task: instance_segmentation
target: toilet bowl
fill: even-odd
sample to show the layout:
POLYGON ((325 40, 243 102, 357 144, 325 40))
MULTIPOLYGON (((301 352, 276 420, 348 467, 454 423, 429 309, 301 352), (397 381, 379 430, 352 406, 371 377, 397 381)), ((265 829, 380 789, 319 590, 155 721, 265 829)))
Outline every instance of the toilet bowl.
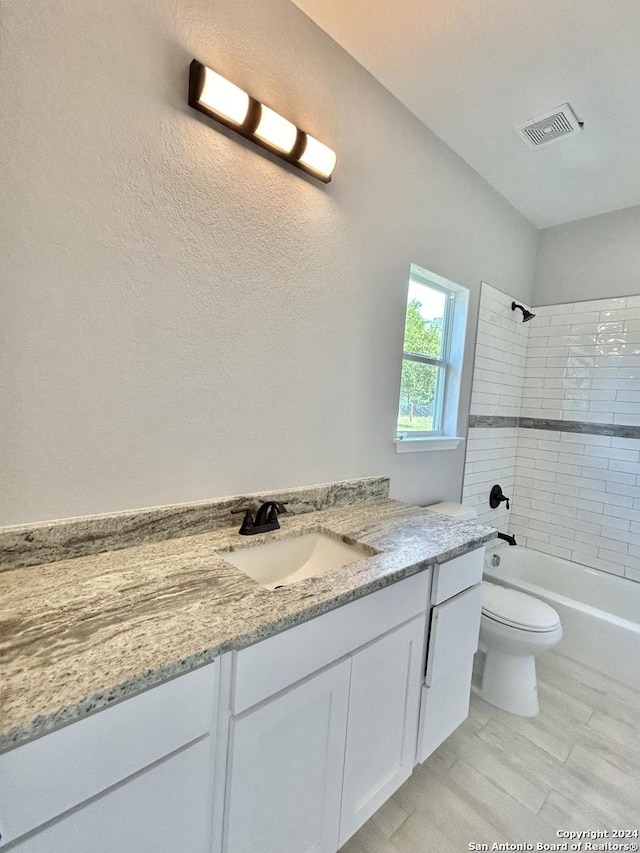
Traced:
POLYGON ((562 628, 558 614, 551 606, 527 594, 485 581, 483 585, 483 602, 480 632, 480 651, 485 653, 484 665, 480 687, 473 689, 487 702, 505 711, 522 716, 536 716, 539 711, 535 662, 536 655, 555 646, 562 639, 562 628))
MULTIPOLYGON (((558 613, 549 605, 530 595, 483 580, 483 604, 481 617, 479 650, 484 653, 484 665, 480 687, 472 686, 473 690, 487 702, 505 711, 522 716, 536 716, 539 711, 535 662, 536 655, 555 646, 562 638, 562 629, 558 613)), ((461 503, 442 502, 428 506, 428 509, 461 521, 476 521, 478 516, 474 508, 461 503)))

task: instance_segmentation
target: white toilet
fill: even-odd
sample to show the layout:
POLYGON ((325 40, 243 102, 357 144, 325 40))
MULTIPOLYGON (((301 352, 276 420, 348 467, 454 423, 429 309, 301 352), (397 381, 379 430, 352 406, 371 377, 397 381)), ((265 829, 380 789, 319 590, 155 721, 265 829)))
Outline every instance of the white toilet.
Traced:
POLYGON ((556 645, 562 639, 562 628, 558 614, 551 606, 530 595, 483 580, 483 602, 480 632, 480 651, 485 653, 481 684, 476 692, 487 702, 510 713, 526 716, 536 716, 539 711, 535 662, 535 655, 556 645))
MULTIPOLYGON (((485 656, 480 687, 474 689, 485 701, 508 712, 524 716, 536 716, 539 711, 535 662, 535 655, 556 645, 562 639, 562 629, 559 616, 551 606, 530 595, 483 580, 483 600, 479 649, 485 656)), ((443 503, 430 506, 430 510, 462 520, 477 520, 476 510, 461 504, 443 503)))

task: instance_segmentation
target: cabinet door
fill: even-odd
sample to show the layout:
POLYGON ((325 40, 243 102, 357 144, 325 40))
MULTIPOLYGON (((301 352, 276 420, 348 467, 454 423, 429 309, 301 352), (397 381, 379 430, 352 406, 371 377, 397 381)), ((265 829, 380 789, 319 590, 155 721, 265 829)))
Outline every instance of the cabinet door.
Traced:
POLYGON ((351 660, 332 666, 231 720, 230 751, 223 849, 229 853, 333 853, 337 850, 351 660))
POLYGON ((426 679, 422 694, 417 754, 417 761, 422 762, 467 718, 469 707, 473 658, 478 646, 482 601, 482 585, 478 584, 433 609, 427 655, 426 679))
POLYGON ((482 585, 478 584, 435 607, 432 611, 427 659, 426 684, 430 686, 468 662, 474 655, 478 648, 482 603, 482 585))
POLYGON ((348 720, 340 838, 340 846, 346 842, 412 773, 415 761, 426 618, 422 616, 391 632, 360 651, 353 657, 348 720))
POLYGON ((211 738, 205 738, 176 753, 76 809, 12 847, 18 853, 137 853, 211 853, 211 786, 212 762, 211 738))

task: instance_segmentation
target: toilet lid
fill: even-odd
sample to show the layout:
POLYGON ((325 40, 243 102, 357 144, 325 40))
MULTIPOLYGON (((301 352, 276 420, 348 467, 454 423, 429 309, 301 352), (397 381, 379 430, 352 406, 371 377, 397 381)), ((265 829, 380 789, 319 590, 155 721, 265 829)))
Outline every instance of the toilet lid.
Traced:
POLYGON ((494 620, 513 627, 525 630, 540 632, 551 631, 560 626, 560 620, 556 611, 549 605, 527 594, 486 581, 483 581, 483 614, 494 620))

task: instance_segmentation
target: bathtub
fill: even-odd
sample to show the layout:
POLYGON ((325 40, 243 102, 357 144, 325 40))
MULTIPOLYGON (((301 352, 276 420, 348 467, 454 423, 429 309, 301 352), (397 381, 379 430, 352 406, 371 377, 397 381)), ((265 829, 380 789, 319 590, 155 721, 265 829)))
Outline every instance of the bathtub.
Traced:
POLYGON ((563 638, 556 651, 640 691, 640 584, 559 558, 523 547, 490 543, 487 547, 484 575, 486 580, 517 589, 546 601, 559 613, 563 628, 563 638), (500 557, 500 565, 495 567, 490 564, 495 553, 500 557))

